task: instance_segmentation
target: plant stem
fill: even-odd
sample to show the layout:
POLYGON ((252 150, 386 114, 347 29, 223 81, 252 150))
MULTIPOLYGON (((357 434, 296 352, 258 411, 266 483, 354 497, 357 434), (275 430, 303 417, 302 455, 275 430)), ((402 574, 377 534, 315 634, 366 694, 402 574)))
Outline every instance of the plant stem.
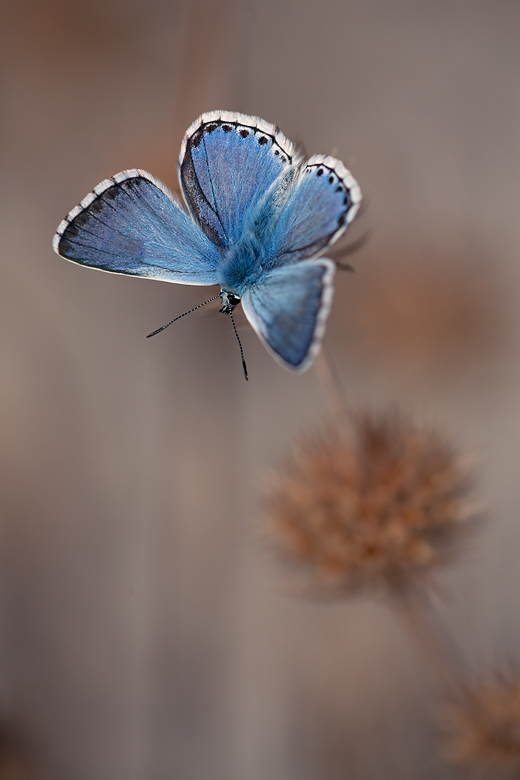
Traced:
POLYGON ((427 592, 423 592, 410 595, 404 595, 394 599, 394 610, 401 621, 426 664, 449 692, 453 693, 459 691, 467 679, 467 664, 449 632, 434 608, 427 592))
POLYGON ((330 361, 326 355, 323 346, 315 360, 315 368, 321 385, 329 404, 333 416, 345 422, 348 417, 343 390, 339 376, 332 366, 330 361))
MULTIPOLYGON (((396 614, 408 633, 420 655, 430 669, 450 693, 459 691, 467 680, 467 664, 432 603, 429 592, 425 588, 408 593, 395 593, 392 599, 392 605, 396 614)), ((315 365, 319 380, 327 398, 333 417, 346 432, 352 434, 352 422, 344 396, 344 392, 338 375, 322 348, 315 361, 315 365)))

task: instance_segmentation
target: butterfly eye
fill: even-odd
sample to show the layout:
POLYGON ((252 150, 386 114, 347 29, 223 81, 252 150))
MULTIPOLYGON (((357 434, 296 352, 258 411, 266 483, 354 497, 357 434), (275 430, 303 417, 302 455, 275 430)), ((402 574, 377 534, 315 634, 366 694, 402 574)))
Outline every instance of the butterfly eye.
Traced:
POLYGON ((225 290, 221 290, 222 307, 220 310, 221 313, 232 314, 233 308, 240 303, 241 299, 239 296, 234 293, 225 290))

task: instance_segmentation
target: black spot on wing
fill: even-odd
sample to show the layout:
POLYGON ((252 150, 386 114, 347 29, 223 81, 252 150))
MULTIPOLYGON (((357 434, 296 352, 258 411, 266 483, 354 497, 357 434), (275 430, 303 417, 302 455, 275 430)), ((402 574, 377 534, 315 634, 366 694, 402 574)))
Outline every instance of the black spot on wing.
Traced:
MULTIPOLYGON (((90 204, 89 208, 90 212, 95 215, 99 213, 103 210, 103 202, 100 195, 90 204)), ((102 194, 106 195, 110 190, 107 190, 102 194)), ((114 196, 109 196, 110 199, 114 196)))
POLYGON ((271 141, 273 152, 276 156, 280 156, 281 162, 292 164, 292 156, 280 147, 276 139, 275 135, 260 129, 253 125, 245 125, 239 122, 235 122, 228 120, 216 119, 199 126, 187 141, 186 155, 191 147, 198 147, 203 137, 204 133, 212 133, 216 128, 221 127, 224 132, 228 133, 235 129, 240 136, 245 139, 252 133, 259 134, 258 141, 260 145, 264 145, 271 141))
MULTIPOLYGON (((332 185, 336 181, 338 186, 333 190, 337 193, 345 192, 343 200, 343 205, 346 207, 345 212, 349 210, 352 204, 352 200, 350 195, 350 191, 348 187, 339 177, 335 170, 321 163, 320 164, 312 165, 306 168, 306 173, 310 173, 314 169, 318 178, 328 172, 328 183, 332 185)), ((340 218, 341 224, 343 223, 345 217, 345 214, 340 218)))
POLYGON ((114 185, 108 188, 102 193, 97 197, 101 198, 102 195, 104 200, 113 200, 117 195, 118 187, 120 186, 115 183, 114 184, 114 185))
POLYGON ((273 126, 273 132, 266 131, 265 126, 261 129, 255 125, 229 119, 216 118, 199 125, 186 140, 186 146, 184 156, 180 163, 180 174, 184 196, 191 211, 210 240, 218 246, 223 246, 228 240, 225 229, 216 206, 211 204, 209 199, 210 195, 205 193, 199 182, 196 170, 195 156, 191 152, 205 142, 204 138, 219 128, 226 134, 234 132, 238 142, 251 136, 256 137, 260 146, 265 146, 276 156, 283 165, 292 163, 292 158, 281 145, 282 141, 277 141, 277 135, 280 131, 273 126), (206 210, 206 218, 202 212, 206 210), (200 207, 204 203, 204 210, 200 207))

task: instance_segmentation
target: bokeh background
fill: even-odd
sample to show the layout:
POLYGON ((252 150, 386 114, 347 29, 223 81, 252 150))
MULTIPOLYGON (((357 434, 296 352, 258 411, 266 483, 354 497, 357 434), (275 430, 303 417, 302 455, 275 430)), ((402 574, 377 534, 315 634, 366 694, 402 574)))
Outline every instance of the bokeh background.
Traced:
POLYGON ((52 234, 63 216, 102 179, 128 167, 142 167, 176 188, 175 164, 183 133, 200 112, 219 108, 243 111, 275 123, 310 152, 334 153, 350 167, 366 196, 366 210, 349 232, 352 239, 371 229, 370 239, 353 259, 357 274, 339 274, 325 347, 352 405, 395 406, 438 425, 478 463, 478 489, 489 519, 457 564, 443 575, 439 608, 472 667, 480 671, 520 660, 520 219, 520 4, 515 0, 24 0, 3 0, 1 30, 1 367, 0 716, 18 748, 18 777, 43 775, 60 780, 340 780, 430 780, 454 777, 438 758, 432 712, 440 691, 389 611, 381 604, 360 600, 325 606, 288 596, 283 572, 273 560, 258 524, 261 487, 298 435, 313 428, 327 413, 327 402, 314 371, 292 377, 269 357, 250 329, 241 330, 251 378, 246 384, 229 320, 212 311, 192 315, 149 342, 145 334, 201 301, 201 290, 99 273, 67 263, 51 251, 52 234))

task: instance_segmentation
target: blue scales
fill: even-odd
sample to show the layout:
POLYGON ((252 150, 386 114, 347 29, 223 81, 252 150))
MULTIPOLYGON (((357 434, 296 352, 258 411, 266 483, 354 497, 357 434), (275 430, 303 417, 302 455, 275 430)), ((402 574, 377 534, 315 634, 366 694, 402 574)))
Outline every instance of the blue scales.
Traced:
POLYGON ((289 370, 301 372, 310 366, 319 348, 332 302, 335 263, 319 256, 340 237, 354 217, 362 200, 358 184, 341 162, 329 156, 315 155, 305 162, 299 150, 276 127, 256 117, 231 112, 215 111, 201 115, 188 129, 183 140, 178 163, 178 175, 185 208, 162 183, 148 173, 135 169, 123 171, 99 184, 60 224, 53 240, 54 250, 66 259, 101 270, 190 285, 219 285, 223 312, 231 315, 236 305, 242 304, 246 317, 273 357, 289 370))

